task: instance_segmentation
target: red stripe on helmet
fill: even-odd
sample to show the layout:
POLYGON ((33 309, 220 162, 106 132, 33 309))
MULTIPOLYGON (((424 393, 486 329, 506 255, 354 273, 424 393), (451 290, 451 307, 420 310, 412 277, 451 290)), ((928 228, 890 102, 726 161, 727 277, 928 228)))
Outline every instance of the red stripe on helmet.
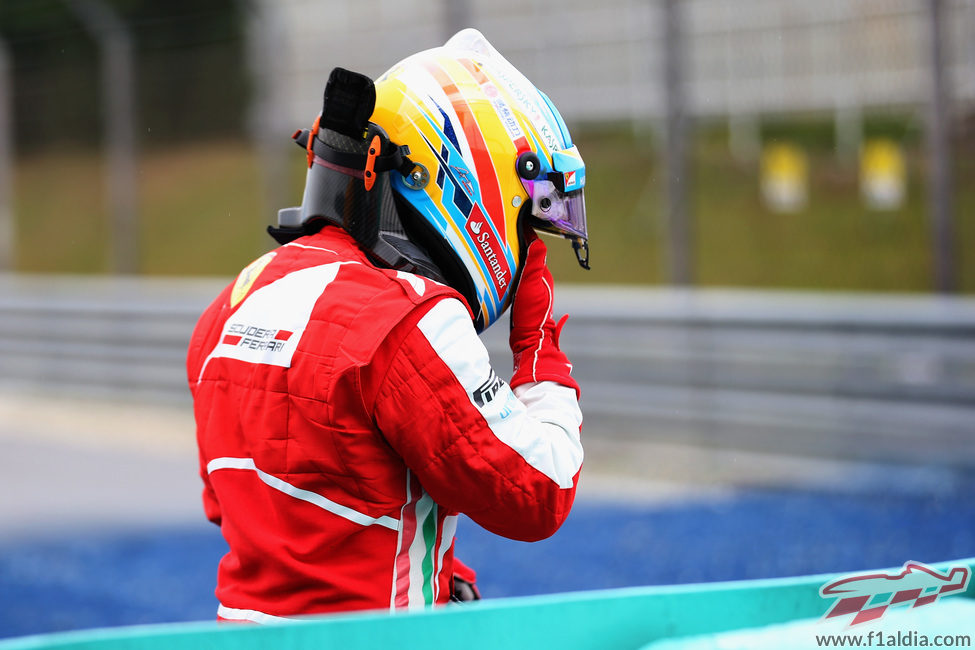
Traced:
POLYGON ((481 194, 483 206, 500 234, 506 232, 504 220, 504 206, 501 195, 500 183, 484 137, 466 99, 446 71, 434 62, 425 61, 424 65, 435 78, 445 92, 459 118, 473 156, 481 194))

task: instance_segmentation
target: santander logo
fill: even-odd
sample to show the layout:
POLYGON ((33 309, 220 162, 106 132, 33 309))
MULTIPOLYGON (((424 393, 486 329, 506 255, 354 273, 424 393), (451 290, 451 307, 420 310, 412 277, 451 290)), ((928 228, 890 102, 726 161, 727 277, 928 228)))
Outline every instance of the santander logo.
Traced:
POLYGON ((467 225, 480 251, 482 259, 486 262, 489 268, 499 295, 507 288, 509 273, 507 264, 504 259, 499 257, 495 248, 494 238, 490 228, 483 228, 486 224, 483 215, 476 208, 472 213, 467 225))

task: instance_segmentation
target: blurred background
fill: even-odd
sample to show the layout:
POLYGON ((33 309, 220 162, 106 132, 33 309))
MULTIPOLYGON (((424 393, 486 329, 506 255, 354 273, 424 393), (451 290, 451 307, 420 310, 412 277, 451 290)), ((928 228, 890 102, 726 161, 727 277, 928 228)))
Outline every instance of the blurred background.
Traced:
MULTIPOLYGON (((467 522, 460 527, 458 553, 481 571, 482 592, 500 596, 635 585, 783 576, 942 561, 975 555, 975 508, 969 500, 975 456, 975 66, 975 0, 517 0, 170 0, 0 0, 0 439, 0 636, 107 625, 213 618, 213 574, 224 545, 217 530, 202 521, 189 397, 181 367, 186 343, 197 315, 238 270, 273 245, 265 230, 278 208, 300 203, 305 166, 289 135, 314 120, 329 70, 338 65, 376 77, 405 55, 440 44, 461 27, 474 26, 559 106, 587 163, 592 271, 579 270, 569 246, 550 246, 560 310, 574 315, 563 338, 582 386, 587 458, 577 507, 562 531, 546 542, 528 545, 496 539, 467 522)), ((500 371, 507 366, 504 331, 483 335, 500 371)))

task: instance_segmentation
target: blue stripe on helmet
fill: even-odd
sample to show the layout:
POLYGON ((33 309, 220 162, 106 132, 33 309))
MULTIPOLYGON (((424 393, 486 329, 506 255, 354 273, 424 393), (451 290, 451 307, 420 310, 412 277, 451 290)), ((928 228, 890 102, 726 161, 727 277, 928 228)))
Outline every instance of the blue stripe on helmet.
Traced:
POLYGON ((546 94, 538 89, 538 93, 544 101, 555 121, 555 122, 559 129, 565 147, 567 148, 573 146, 570 134, 569 133, 568 128, 559 112, 546 94))

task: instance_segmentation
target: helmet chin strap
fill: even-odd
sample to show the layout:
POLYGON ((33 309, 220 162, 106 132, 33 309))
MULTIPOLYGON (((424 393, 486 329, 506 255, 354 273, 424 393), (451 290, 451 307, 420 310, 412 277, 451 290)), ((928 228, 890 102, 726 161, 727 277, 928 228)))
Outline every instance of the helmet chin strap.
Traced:
POLYGON ((580 238, 573 238, 572 243, 573 249, 576 255, 579 265, 586 270, 590 270, 589 259, 589 246, 587 240, 580 238))

